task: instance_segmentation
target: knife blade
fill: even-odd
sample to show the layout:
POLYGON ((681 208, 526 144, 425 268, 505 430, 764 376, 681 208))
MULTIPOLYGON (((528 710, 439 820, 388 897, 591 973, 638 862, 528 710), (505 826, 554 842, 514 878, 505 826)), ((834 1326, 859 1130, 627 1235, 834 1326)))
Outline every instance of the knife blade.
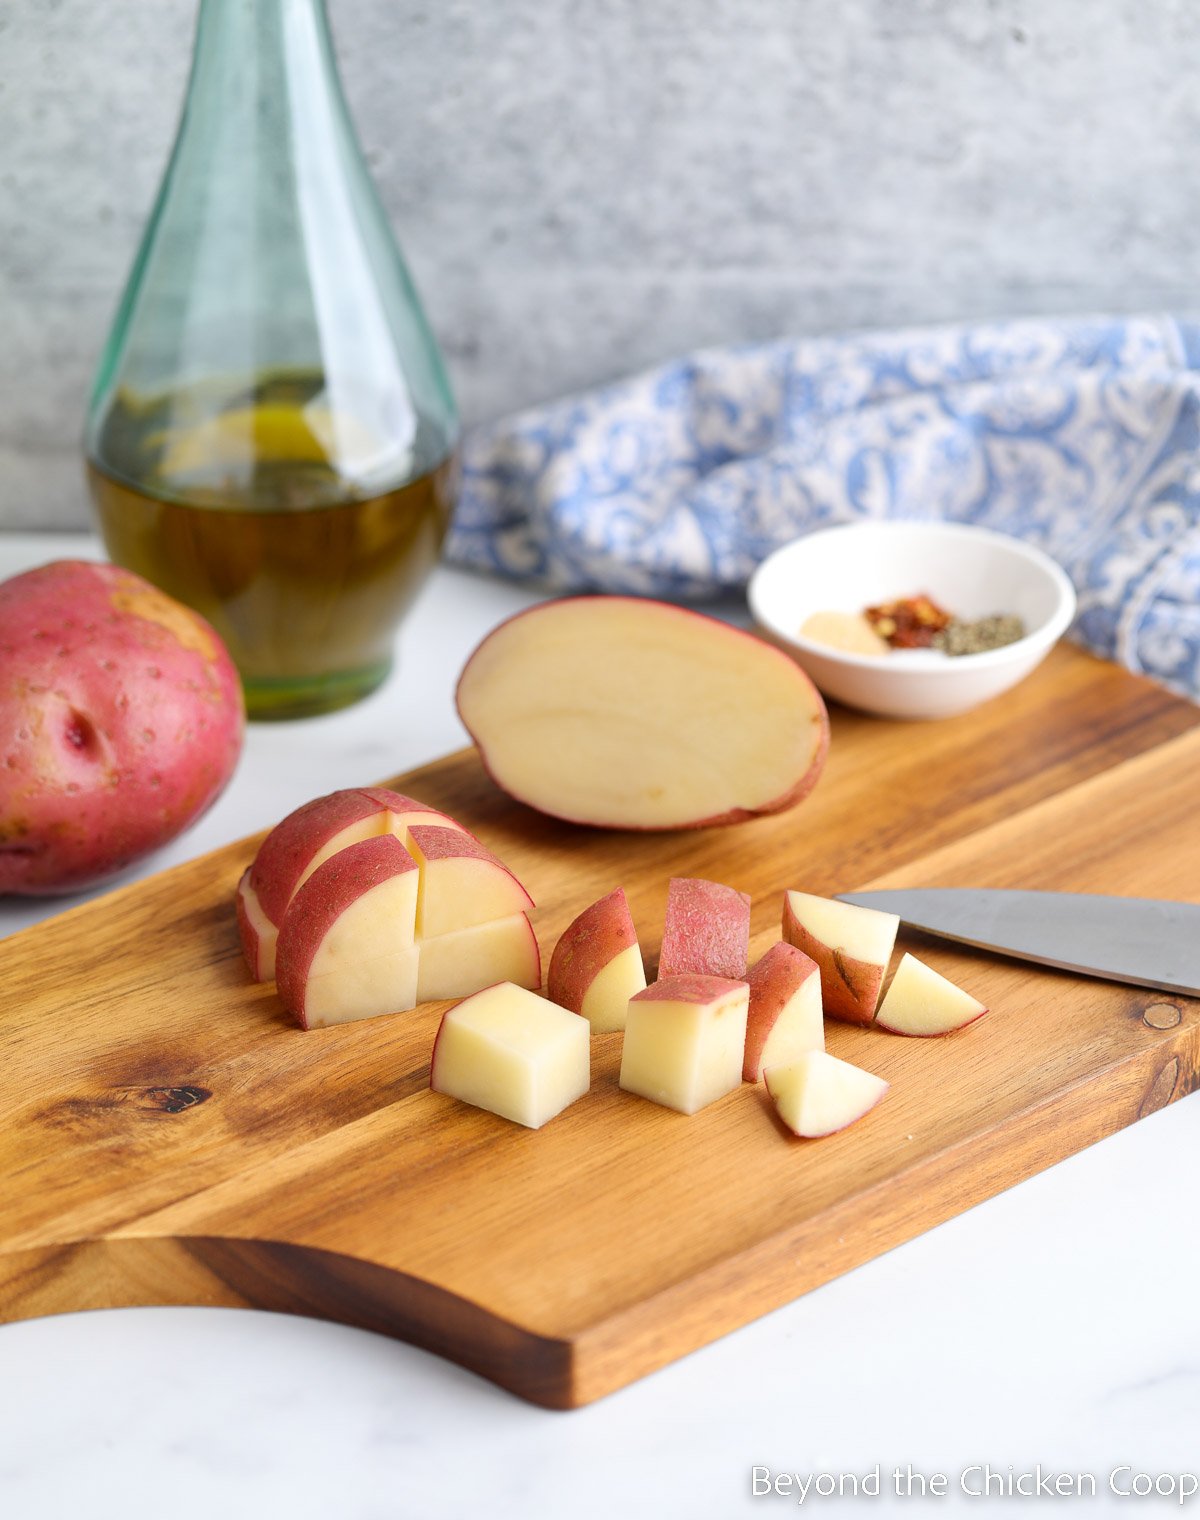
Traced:
POLYGON ((840 901, 897 914, 907 925, 944 938, 1060 969, 1191 996, 1200 996, 1200 904, 1179 901, 1028 890, 948 888, 926 888, 837 894, 840 901))

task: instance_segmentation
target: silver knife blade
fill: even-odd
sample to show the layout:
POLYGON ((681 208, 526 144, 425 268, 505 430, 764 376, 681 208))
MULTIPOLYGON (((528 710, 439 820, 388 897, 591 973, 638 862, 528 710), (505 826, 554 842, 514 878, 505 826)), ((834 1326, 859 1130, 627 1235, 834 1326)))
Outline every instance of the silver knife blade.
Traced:
POLYGON ((837 894, 841 901, 897 914, 907 925, 951 940, 1065 970, 1191 996, 1200 996, 1200 904, 1177 901, 1026 890, 948 888, 928 888, 837 894))

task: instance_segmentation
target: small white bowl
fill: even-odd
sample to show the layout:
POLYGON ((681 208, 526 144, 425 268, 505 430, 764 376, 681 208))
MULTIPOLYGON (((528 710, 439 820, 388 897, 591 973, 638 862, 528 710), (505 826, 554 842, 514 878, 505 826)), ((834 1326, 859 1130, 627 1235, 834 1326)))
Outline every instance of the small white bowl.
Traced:
POLYGON ((900 718, 938 718, 965 711, 1017 684, 1039 664, 1072 621, 1076 604, 1072 584, 1059 566, 1042 551, 1002 534, 972 526, 938 522, 884 521, 846 525, 818 531, 785 545, 762 562, 748 585, 751 614, 768 637, 792 654, 826 696, 871 713, 900 718), (798 631, 812 612, 860 612, 871 604, 925 593, 955 616, 969 621, 993 614, 1016 614, 1025 622, 1026 635, 1008 646, 953 658, 934 650, 895 650, 881 657, 843 652, 802 637, 798 631))

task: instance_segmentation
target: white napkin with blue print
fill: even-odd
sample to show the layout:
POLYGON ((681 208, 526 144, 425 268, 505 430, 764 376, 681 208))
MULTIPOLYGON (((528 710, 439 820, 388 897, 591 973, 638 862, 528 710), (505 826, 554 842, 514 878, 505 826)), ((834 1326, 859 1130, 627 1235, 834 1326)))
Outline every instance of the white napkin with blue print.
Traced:
POLYGON ((1035 543, 1064 565, 1079 594, 1076 641, 1195 699, 1200 698, 1200 321, 1144 316, 1015 322, 800 340, 701 352, 587 395, 540 408, 471 434, 465 444, 462 495, 446 551, 453 562, 571 590, 602 590, 698 600, 740 588, 769 551, 812 528, 871 518, 947 519, 984 525, 1035 543))

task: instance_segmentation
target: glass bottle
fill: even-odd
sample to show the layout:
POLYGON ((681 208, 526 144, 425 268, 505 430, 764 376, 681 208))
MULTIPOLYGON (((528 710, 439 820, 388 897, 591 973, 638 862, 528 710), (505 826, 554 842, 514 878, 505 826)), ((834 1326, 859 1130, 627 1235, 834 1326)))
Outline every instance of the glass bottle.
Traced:
POLYGON ((364 163, 339 83, 324 0, 201 0, 191 76, 177 140, 96 377, 84 441, 89 482, 108 554, 206 615, 225 639, 242 673, 251 717, 292 717, 341 707, 373 690, 390 670, 395 627, 436 560, 454 500, 457 418, 442 362, 364 163))

